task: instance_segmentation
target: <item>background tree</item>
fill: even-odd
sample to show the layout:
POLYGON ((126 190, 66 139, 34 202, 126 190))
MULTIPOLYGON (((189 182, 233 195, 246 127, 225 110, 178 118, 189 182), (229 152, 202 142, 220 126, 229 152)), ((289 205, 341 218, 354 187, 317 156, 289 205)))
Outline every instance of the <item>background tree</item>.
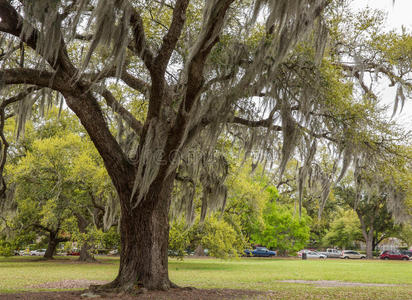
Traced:
MULTIPOLYGON (((361 230, 366 246, 367 258, 373 258, 373 252, 378 244, 386 238, 392 236, 396 236, 400 229, 401 228, 394 223, 393 214, 389 210, 387 206, 388 199, 387 199, 389 191, 384 189, 386 187, 366 186, 361 193, 355 191, 355 188, 348 186, 339 186, 336 190, 337 197, 347 205, 353 209, 359 219, 361 230)), ((375 173, 372 175, 375 177, 380 176, 375 173)))
POLYGON ((21 161, 18 167, 13 171, 17 188, 15 196, 15 200, 18 204, 18 222, 21 226, 31 228, 41 232, 46 232, 49 236, 48 247, 44 257, 51 259, 59 242, 66 241, 68 237, 63 237, 61 232, 65 221, 72 213, 70 207, 73 194, 73 188, 69 178, 71 161, 73 153, 78 153, 81 149, 76 149, 79 145, 78 137, 69 135, 64 138, 55 138, 38 140, 33 143, 32 148, 21 161))
POLYGON ((397 233, 397 237, 405 243, 408 247, 409 249, 412 244, 412 228, 410 224, 404 224, 401 228, 401 230, 397 233))
POLYGON ((341 217, 336 218, 331 224, 330 229, 322 239, 322 244, 327 247, 337 247, 341 249, 351 249, 356 248, 356 243, 364 239, 362 232, 360 228, 360 223, 358 218, 356 214, 351 210, 343 211, 341 217))
POLYGON ((28 129, 25 136, 13 147, 21 148, 20 153, 7 168, 17 191, 14 196, 17 212, 14 229, 18 231, 20 235, 29 233, 30 229, 40 231, 47 230, 50 234, 49 251, 46 251, 46 257, 51 258, 59 241, 66 241, 70 239, 81 245, 81 254, 79 259, 84 261, 93 260, 88 250, 91 244, 92 232, 95 233, 95 229, 108 230, 116 221, 118 210, 113 205, 113 189, 99 157, 87 137, 81 137, 83 134, 79 125, 72 115, 51 110, 46 118, 40 122, 34 122, 28 129), (60 237, 62 231, 65 237, 60 237), (37 195, 31 191, 38 191, 37 195))
POLYGON ((268 202, 263 213, 263 224, 256 224, 255 232, 252 236, 253 243, 264 245, 271 248, 276 249, 283 255, 296 252, 305 247, 309 240, 310 232, 309 224, 311 220, 305 213, 300 217, 292 212, 294 210, 286 206, 280 206, 273 202, 268 202))

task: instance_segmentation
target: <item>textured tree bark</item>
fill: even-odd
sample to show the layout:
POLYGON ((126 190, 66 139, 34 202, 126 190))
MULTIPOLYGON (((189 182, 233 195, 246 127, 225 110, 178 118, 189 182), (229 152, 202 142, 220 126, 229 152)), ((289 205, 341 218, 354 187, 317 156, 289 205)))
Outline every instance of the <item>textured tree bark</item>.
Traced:
POLYGON ((367 234, 366 243, 366 255, 368 259, 373 259, 373 230, 371 235, 369 231, 367 234))
POLYGON ((157 181, 152 184, 146 197, 135 209, 131 209, 130 202, 131 197, 130 193, 119 193, 122 207, 121 220, 121 246, 120 265, 119 272, 115 280, 107 285, 93 288, 99 290, 114 289, 120 291, 132 291, 140 287, 152 290, 166 290, 172 287, 177 287, 169 280, 168 273, 168 252, 169 222, 168 215, 173 185, 174 174, 162 182, 157 181))

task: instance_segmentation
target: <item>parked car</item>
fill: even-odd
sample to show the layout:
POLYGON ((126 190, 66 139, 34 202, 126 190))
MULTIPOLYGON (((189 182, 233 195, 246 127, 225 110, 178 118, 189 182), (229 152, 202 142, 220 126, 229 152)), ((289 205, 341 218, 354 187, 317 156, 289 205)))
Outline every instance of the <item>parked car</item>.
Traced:
POLYGON ((400 252, 405 255, 406 255, 411 258, 412 256, 412 250, 401 250, 400 252))
POLYGON ((326 255, 319 252, 305 249, 298 251, 298 256, 301 257, 302 257, 303 253, 306 253, 306 258, 309 259, 311 258, 324 259, 328 257, 326 255))
POLYGON ((364 254, 360 254, 359 252, 351 250, 345 250, 341 252, 340 258, 345 259, 366 259, 366 255, 364 254))
POLYGON ((80 256, 80 254, 79 250, 75 249, 71 250, 70 249, 67 253, 67 256, 80 256))
POLYGON ((109 251, 108 255, 113 255, 111 256, 119 255, 119 253, 118 249, 114 249, 114 250, 109 251))
POLYGON ((341 251, 337 249, 329 248, 327 249, 325 250, 327 251, 319 252, 320 253, 325 255, 329 258, 339 258, 341 254, 341 251))
POLYGON ((44 256, 46 251, 46 249, 40 249, 36 250, 30 251, 30 255, 33 256, 44 256))
POLYGON ((19 252, 20 256, 30 256, 31 254, 29 250, 27 249, 25 250, 20 250, 19 252))
POLYGON ((256 247, 256 249, 252 250, 246 249, 248 250, 244 250, 245 255, 248 256, 265 257, 277 256, 276 251, 271 251, 264 247, 256 247))
POLYGON ((389 260, 409 260, 409 256, 401 253, 400 251, 394 250, 385 250, 387 251, 383 251, 380 256, 380 259, 389 260))

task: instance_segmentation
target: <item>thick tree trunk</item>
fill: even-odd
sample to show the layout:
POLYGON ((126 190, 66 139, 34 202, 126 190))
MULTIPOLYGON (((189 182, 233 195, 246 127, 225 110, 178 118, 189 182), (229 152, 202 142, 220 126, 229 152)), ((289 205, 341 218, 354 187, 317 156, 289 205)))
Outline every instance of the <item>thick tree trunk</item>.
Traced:
MULTIPOLYGON (((362 226, 362 233, 364 237, 366 245, 366 255, 368 259, 373 259, 373 243, 374 239, 373 234, 373 228, 370 228, 368 231, 365 226, 362 226)), ((361 224, 363 223, 362 221, 361 224)))
MULTIPOLYGON (((73 110, 80 119, 100 153, 118 194, 121 207, 121 219, 120 224, 121 240, 120 266, 118 275, 114 281, 104 286, 91 287, 92 290, 109 290, 130 291, 139 286, 149 289, 156 289, 165 290, 173 286, 168 277, 168 258, 167 254, 169 227, 168 216, 175 173, 166 175, 168 165, 163 165, 156 178, 141 202, 133 210, 132 191, 136 174, 135 165, 130 163, 113 137, 108 130, 101 130, 107 127, 98 104, 91 96, 87 97, 80 94, 78 97, 66 96, 68 106, 73 110)), ((144 134, 140 143, 144 144, 144 134)), ((165 151, 166 156, 171 151, 165 151)), ((145 166, 149 169, 153 166, 145 166)))
POLYGON ((361 224, 362 233, 365 240, 366 246, 366 255, 368 259, 373 259, 373 248, 374 232, 373 223, 373 219, 369 221, 371 221, 368 228, 362 215, 359 211, 356 211, 358 217, 361 224))
POLYGON ((369 231, 369 233, 367 234, 366 243, 366 255, 368 259, 373 259, 373 238, 369 231))
POLYGON ((151 187, 146 197, 135 209, 131 209, 130 201, 131 195, 127 193, 120 193, 122 207, 121 222, 121 246, 120 265, 119 272, 115 280, 107 285, 100 288, 102 289, 115 289, 125 291, 132 291, 138 287, 142 287, 152 290, 165 290, 176 286, 169 280, 168 273, 168 256, 167 251, 168 247, 169 227, 169 222, 168 215, 173 185, 173 176, 169 176, 169 179, 159 182, 154 182, 151 187))
POLYGON ((53 259, 53 256, 60 241, 59 240, 57 237, 57 232, 50 232, 49 235, 49 239, 48 246, 46 250, 45 254, 43 257, 46 259, 53 259))

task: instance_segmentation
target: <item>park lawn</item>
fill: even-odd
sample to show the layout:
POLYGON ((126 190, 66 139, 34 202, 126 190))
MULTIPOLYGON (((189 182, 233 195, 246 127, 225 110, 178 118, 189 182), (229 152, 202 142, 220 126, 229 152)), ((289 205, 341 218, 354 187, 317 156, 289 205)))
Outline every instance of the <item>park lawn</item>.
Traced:
MULTIPOLYGON (((279 299, 304 297, 308 299, 328 298, 341 299, 347 298, 366 299, 412 299, 412 262, 395 261, 335 260, 309 260, 305 261, 294 259, 268 259, 246 258, 235 260, 201 259, 188 258, 182 261, 171 259, 169 265, 170 279, 181 286, 192 286, 198 288, 216 288, 247 289, 265 291, 269 291, 272 298, 279 299), (396 284, 399 286, 354 286, 332 287, 278 282, 282 280, 328 280, 363 283, 396 284)), ((33 257, 13 257, 11 258, 0 258, 0 293, 8 293, 20 291, 33 291, 42 289, 34 289, 29 287, 40 283, 80 279, 89 280, 110 281, 116 276, 118 267, 118 258, 102 258, 100 264, 84 264, 75 262, 74 258, 62 257, 52 261, 43 261, 33 257)))

